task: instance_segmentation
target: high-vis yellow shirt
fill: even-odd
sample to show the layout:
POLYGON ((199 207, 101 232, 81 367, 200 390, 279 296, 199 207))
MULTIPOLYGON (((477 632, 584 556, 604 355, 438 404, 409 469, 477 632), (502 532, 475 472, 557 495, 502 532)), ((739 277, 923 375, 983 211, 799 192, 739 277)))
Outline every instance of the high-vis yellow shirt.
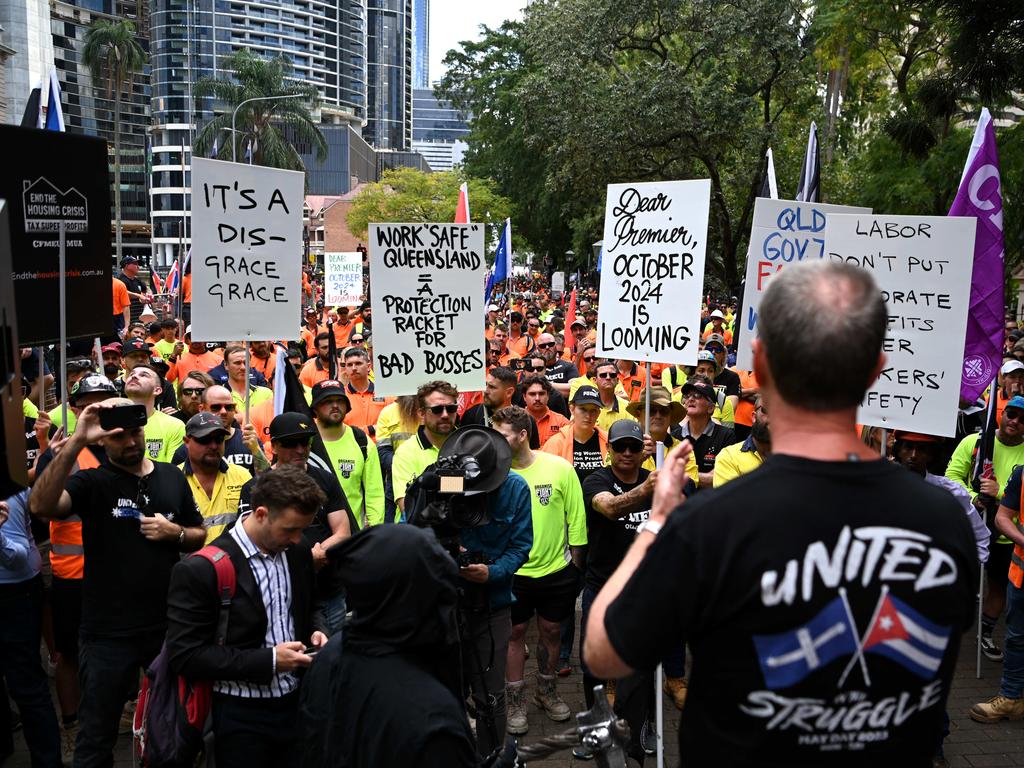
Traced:
POLYGON ((159 410, 155 410, 149 417, 144 429, 147 454, 152 460, 170 463, 175 452, 184 443, 185 425, 182 421, 159 410))
POLYGON ((340 439, 332 441, 322 439, 331 461, 331 465, 341 485, 357 523, 362 527, 365 513, 366 525, 377 525, 384 522, 384 492, 382 474, 376 445, 367 437, 366 456, 365 461, 362 450, 356 440, 353 428, 347 427, 340 439))
POLYGON ((534 461, 529 467, 512 469, 526 480, 530 488, 532 508, 533 542, 528 561, 515 573, 521 576, 537 578, 560 571, 571 561, 569 546, 583 546, 587 544, 586 516, 580 482, 572 465, 562 457, 538 451, 534 453, 534 461))
POLYGON ((237 519, 241 489, 252 477, 248 471, 242 467, 222 460, 214 485, 212 496, 208 496, 202 486, 194 475, 187 459, 179 468, 184 474, 203 519, 203 526, 206 532, 204 544, 209 544, 219 536, 227 527, 232 525, 237 519))

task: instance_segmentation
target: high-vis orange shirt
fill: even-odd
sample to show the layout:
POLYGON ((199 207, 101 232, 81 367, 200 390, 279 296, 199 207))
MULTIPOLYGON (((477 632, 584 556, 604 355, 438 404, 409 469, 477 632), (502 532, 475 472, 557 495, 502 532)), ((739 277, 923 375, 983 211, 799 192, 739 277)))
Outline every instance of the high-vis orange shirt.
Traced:
POLYGON ((189 272, 182 280, 182 299, 183 303, 192 304, 192 276, 189 272))
POLYGON ((126 307, 130 306, 130 299, 127 288, 123 282, 116 278, 112 278, 113 284, 113 316, 121 315, 126 307))
MULTIPOLYGON (((741 398, 738 402, 734 410, 734 423, 746 426, 752 426, 754 410, 754 402, 741 398)), ((740 385, 741 389, 747 389, 759 387, 756 378, 752 371, 744 371, 737 368, 733 368, 740 378, 740 385)))
MULTIPOLYGON (((81 518, 75 514, 61 520, 50 521, 50 534, 51 548, 50 559, 52 572, 55 577, 65 579, 84 579, 84 550, 81 518)), ((85 448, 81 451, 76 459, 73 472, 100 467, 99 461, 89 449, 85 448)))

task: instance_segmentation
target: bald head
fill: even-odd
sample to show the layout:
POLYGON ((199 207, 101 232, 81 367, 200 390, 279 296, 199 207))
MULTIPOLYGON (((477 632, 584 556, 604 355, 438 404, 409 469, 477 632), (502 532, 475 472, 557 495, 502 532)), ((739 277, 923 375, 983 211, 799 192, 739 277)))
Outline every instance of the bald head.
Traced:
POLYGON ((544 359, 547 364, 553 362, 557 356, 557 351, 555 345, 555 339, 553 335, 548 333, 542 333, 537 336, 537 348, 539 353, 544 359))

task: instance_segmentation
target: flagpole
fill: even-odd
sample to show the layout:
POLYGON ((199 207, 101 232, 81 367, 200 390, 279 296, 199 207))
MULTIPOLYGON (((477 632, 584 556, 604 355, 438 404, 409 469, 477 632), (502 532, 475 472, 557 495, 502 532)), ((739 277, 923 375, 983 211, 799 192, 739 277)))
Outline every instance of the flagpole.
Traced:
MULTIPOLYGON (((59 222, 59 251, 58 255, 59 287, 60 359, 61 392, 61 409, 62 426, 67 433, 68 415, 67 417, 68 405, 67 376, 66 372, 67 368, 66 289, 66 221, 62 218, 59 222)), ((43 381, 43 369, 40 368, 40 381, 43 381)))

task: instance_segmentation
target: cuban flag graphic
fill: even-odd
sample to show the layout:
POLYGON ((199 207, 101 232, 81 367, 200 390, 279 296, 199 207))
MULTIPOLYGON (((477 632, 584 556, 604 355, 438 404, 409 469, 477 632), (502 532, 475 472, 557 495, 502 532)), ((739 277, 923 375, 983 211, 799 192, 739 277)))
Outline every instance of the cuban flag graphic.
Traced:
POLYGON ((897 598, 887 594, 883 598, 875 619, 863 643, 863 652, 880 654, 899 664, 925 680, 934 679, 942 662, 951 632, 950 628, 934 624, 897 598))
POLYGON ((805 625, 792 630, 772 635, 755 635, 753 639, 767 687, 776 690, 794 686, 812 673, 840 657, 846 657, 859 651, 859 638, 850 618, 846 605, 841 597, 837 597, 805 625))

